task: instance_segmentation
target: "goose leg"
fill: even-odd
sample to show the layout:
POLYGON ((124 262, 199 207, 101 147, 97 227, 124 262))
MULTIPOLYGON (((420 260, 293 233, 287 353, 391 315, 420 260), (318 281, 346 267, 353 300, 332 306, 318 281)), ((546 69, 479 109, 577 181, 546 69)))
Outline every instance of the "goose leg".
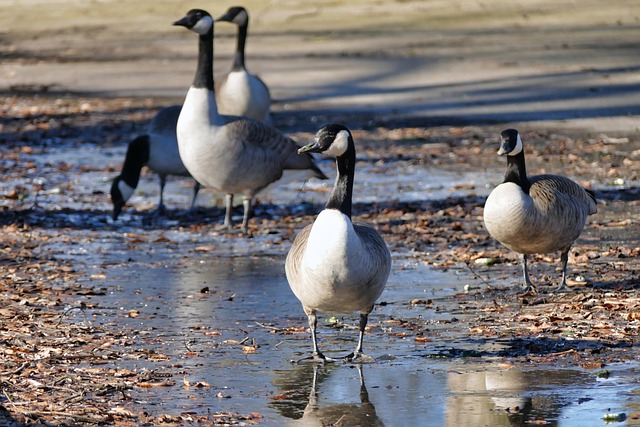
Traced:
POLYGON ((372 307, 367 310, 360 313, 359 336, 357 347, 353 353, 351 353, 344 358, 345 362, 358 363, 371 363, 375 362, 375 358, 365 355, 362 350, 363 348, 363 342, 365 329, 368 322, 368 315, 371 311, 373 307, 372 307))
POLYGON ((322 352, 318 349, 316 329, 317 329, 317 317, 316 310, 307 307, 303 307, 305 312, 308 317, 308 321, 311 332, 313 347, 313 351, 312 356, 298 360, 297 363, 330 363, 335 361, 334 359, 328 358, 322 354, 322 352))
POLYGON ((252 197, 245 196, 243 200, 243 204, 244 210, 243 215, 242 230, 244 234, 248 234, 248 221, 250 216, 252 204, 252 197))
POLYGON ((566 285, 566 277, 568 258, 568 254, 569 250, 561 252, 562 274, 562 279, 561 283, 555 290, 555 292, 564 292, 568 290, 568 289, 566 285))
POLYGON ((225 217, 223 225, 223 227, 225 227, 230 231, 233 227, 232 222, 233 198, 233 194, 226 194, 225 197, 225 207, 226 205, 225 217))
POLYGON ((196 201, 198 193, 200 189, 200 185, 199 182, 195 181, 194 185, 192 201, 190 206, 189 211, 191 211, 195 210, 196 201))
POLYGON ((201 187, 199 183, 195 179, 194 181, 193 194, 190 206, 186 211, 178 215, 180 216, 184 216, 189 215, 195 212, 196 208, 195 207, 198 193, 201 187))
POLYGON ((534 295, 538 294, 535 285, 531 282, 530 277, 528 272, 527 261, 527 257, 526 253, 521 255, 522 262, 524 282, 525 287, 523 293, 519 294, 521 296, 534 295))
POLYGON ((163 201, 163 196, 164 190, 166 183, 166 176, 162 175, 159 176, 160 180, 160 196, 158 206, 155 212, 154 211, 154 216, 163 216, 165 213, 165 207, 163 201))

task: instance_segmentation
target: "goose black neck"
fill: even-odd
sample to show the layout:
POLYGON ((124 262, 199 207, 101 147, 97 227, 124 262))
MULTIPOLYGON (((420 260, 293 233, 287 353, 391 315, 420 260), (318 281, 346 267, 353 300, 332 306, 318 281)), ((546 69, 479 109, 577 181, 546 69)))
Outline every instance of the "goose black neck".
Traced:
POLYGON ((149 161, 149 139, 148 135, 138 136, 138 137, 131 141, 127 149, 121 175, 121 179, 129 186, 133 188, 137 187, 142 167, 149 161))
POLYGON ((337 176, 332 193, 326 205, 326 209, 337 209, 350 218, 352 214, 352 197, 356 158, 354 145, 350 143, 346 153, 336 158, 337 172, 337 176))
POLYGON ((531 186, 526 173, 526 169, 524 152, 521 152, 514 156, 507 156, 507 171, 505 175, 504 182, 511 182, 521 187, 524 192, 528 195, 531 186))
POLYGON ((213 27, 205 34, 199 36, 199 45, 198 62, 193 86, 196 88, 205 88, 212 91, 214 90, 213 63, 213 27))
POLYGON ((236 50, 232 66, 232 71, 240 71, 245 69, 245 48, 248 29, 248 24, 238 25, 238 33, 236 50))

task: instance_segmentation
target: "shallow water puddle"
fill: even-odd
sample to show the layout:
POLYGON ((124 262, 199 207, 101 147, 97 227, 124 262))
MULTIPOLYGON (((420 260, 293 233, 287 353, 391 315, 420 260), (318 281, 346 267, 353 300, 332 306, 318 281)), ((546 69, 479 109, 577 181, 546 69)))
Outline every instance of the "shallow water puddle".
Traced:
MULTIPOLYGON (((30 173, 14 177, 10 180, 0 180, 0 192, 8 193, 16 186, 24 186, 28 204, 36 202, 41 204, 70 209, 86 209, 94 206, 100 195, 109 193, 112 180, 118 175, 125 155, 126 147, 103 147, 93 144, 69 145, 57 140, 49 146, 20 157, 20 163, 31 163, 37 167, 30 173), (114 172, 105 172, 107 164, 115 168, 114 172)), ((413 164, 402 159, 386 162, 374 163, 359 161, 357 168, 357 177, 354 188, 354 198, 356 202, 373 203, 390 199, 404 202, 422 200, 426 197, 434 200, 473 194, 485 195, 501 178, 501 171, 480 172, 453 171, 443 168, 436 168, 413 164)), ((286 178, 260 192, 259 199, 277 204, 312 203, 324 203, 335 176, 335 165, 332 160, 318 157, 318 165, 331 179, 323 181, 313 179, 305 183, 293 176, 291 181, 286 178)), ((159 198, 159 178, 145 168, 136 191, 123 212, 122 220, 130 220, 130 214, 142 209, 155 209, 159 198)), ((164 197, 167 208, 180 210, 187 209, 192 199, 193 179, 170 176, 167 180, 164 197)), ((207 189, 202 189, 198 196, 198 206, 223 206, 223 195, 214 193, 207 189)), ((4 165, 7 169, 19 165, 17 161, 4 160, 4 165)), ((0 200, 0 205, 9 202, 0 200)), ((241 199, 237 198, 236 203, 241 203, 241 199)))
MULTIPOLYGON (((443 273, 417 265, 394 270, 378 307, 370 317, 370 328, 365 339, 365 351, 379 360, 375 364, 358 367, 340 364, 316 368, 292 364, 290 360, 310 354, 310 340, 303 311, 285 281, 282 255, 264 256, 193 258, 169 262, 158 268, 119 268, 108 271, 107 296, 99 299, 100 308, 91 311, 94 324, 111 323, 129 331, 136 350, 129 359, 108 362, 119 369, 151 370, 170 379, 164 387, 136 388, 130 393, 140 409, 152 414, 218 411, 259 412, 265 425, 377 425, 412 425, 445 426, 517 425, 538 424, 569 426, 602 426, 604 413, 631 413, 640 404, 638 366, 627 364, 607 367, 611 376, 599 379, 593 372, 572 368, 511 365, 495 355, 506 343, 469 340, 468 330, 457 330, 451 318, 465 315, 455 312, 450 296, 464 287, 464 280, 451 273, 443 273), (405 333, 424 326, 438 332, 446 342, 433 338, 420 343, 405 333)), ((321 316, 319 327, 320 346, 329 356, 340 357, 352 351, 357 335, 356 316, 321 316)))

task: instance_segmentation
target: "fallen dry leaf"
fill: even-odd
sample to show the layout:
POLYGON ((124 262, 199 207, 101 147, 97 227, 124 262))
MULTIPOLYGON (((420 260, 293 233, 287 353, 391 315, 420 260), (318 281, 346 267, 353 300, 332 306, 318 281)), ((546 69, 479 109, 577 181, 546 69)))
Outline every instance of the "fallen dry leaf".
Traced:
POLYGON ((137 387, 144 388, 165 387, 170 387, 175 385, 175 382, 171 380, 164 380, 166 381, 148 382, 139 382, 135 384, 137 387))
POLYGON ((243 353, 248 354, 253 354, 257 352, 257 346, 253 345, 246 345, 242 347, 242 349, 243 353))
POLYGON ((108 413, 112 415, 122 416, 128 418, 137 418, 138 414, 128 409, 121 407, 115 407, 110 409, 108 413))

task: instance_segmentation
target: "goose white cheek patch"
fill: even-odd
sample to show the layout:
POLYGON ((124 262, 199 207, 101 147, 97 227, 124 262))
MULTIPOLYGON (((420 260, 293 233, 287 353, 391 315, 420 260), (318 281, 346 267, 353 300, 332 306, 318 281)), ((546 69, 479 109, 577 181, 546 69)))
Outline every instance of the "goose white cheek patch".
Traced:
POLYGON ((341 156, 347 151, 348 145, 349 133, 345 130, 341 130, 336 136, 333 142, 329 147, 324 153, 336 156, 341 156))
POLYGON ((519 134, 517 136, 516 144, 515 148, 507 155, 514 156, 522 152, 523 148, 523 143, 519 134))
POLYGON ((205 35, 211 28, 213 24, 213 19, 209 16, 205 16, 199 20, 192 28, 193 31, 201 35, 205 35))
POLYGON ((133 194, 135 190, 135 189, 126 184, 123 180, 118 183, 118 188, 122 196, 124 201, 127 202, 133 194))

